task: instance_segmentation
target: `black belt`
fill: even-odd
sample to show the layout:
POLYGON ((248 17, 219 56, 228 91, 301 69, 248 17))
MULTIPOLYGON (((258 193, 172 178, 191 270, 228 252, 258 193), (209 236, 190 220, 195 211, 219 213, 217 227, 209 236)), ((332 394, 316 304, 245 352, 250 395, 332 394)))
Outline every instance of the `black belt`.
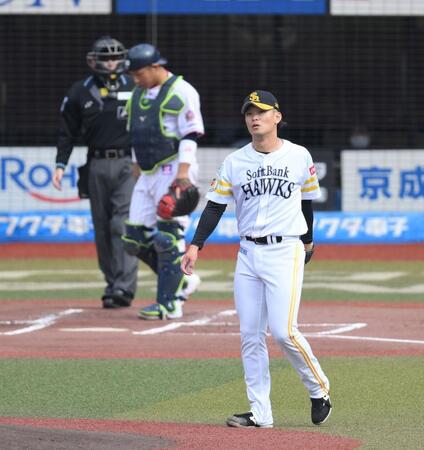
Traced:
POLYGON ((274 236, 268 235, 268 236, 253 238, 255 237, 245 236, 244 239, 248 241, 251 241, 258 245, 264 245, 283 242, 282 241, 284 236, 274 236))
POLYGON ((118 159, 123 157, 130 156, 131 152, 129 149, 94 149, 92 152, 93 157, 97 159, 118 159))

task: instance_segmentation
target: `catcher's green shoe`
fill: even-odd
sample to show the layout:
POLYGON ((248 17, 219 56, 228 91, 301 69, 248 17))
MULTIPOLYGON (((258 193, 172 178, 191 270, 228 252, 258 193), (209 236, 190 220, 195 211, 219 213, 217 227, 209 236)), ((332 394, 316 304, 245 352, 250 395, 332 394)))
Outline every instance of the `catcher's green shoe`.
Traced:
POLYGON ((181 301, 177 300, 172 302, 173 309, 167 309, 164 305, 157 303, 148 306, 141 309, 138 314, 139 318, 147 320, 154 320, 177 319, 183 317, 182 305, 181 301))

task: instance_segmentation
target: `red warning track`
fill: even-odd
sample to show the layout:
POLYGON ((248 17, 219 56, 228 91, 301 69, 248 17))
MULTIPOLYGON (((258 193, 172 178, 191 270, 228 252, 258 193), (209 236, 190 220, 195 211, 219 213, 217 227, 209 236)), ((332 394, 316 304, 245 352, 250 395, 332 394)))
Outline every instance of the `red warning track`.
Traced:
MULTIPOLYGON (((418 243, 416 244, 407 244, 385 245, 378 244, 368 245, 347 245, 343 244, 322 245, 318 245, 313 259, 332 260, 382 260, 386 261, 395 260, 424 260, 424 244, 418 243)), ((27 243, 17 243, 13 244, 2 244, 0 258, 63 258, 65 254, 67 258, 77 258, 94 257, 96 256, 94 244, 90 243, 77 244, 27 243)), ((238 245, 220 245, 208 244, 202 251, 202 258, 211 259, 234 258, 238 250, 238 245)))

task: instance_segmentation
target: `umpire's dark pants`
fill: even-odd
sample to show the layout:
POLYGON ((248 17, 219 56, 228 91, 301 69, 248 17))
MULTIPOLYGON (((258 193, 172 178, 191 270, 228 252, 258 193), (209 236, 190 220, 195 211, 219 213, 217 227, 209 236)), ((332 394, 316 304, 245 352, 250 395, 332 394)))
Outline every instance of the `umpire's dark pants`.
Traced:
POLYGON ((124 225, 128 215, 131 196, 135 181, 132 172, 132 165, 131 156, 114 159, 98 159, 94 158, 90 160, 89 191, 91 208, 99 266, 105 277, 106 283, 105 294, 109 294, 115 289, 122 289, 134 296, 136 290, 138 263, 137 258, 129 255, 124 249, 121 237, 124 232, 124 225))

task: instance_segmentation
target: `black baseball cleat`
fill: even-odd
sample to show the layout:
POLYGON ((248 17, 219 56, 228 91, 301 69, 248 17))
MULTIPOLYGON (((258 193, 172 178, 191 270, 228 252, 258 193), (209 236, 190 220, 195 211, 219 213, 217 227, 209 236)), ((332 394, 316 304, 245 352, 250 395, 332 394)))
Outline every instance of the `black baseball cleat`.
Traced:
POLYGON ((108 309, 115 309, 123 307, 130 307, 133 299, 133 295, 121 289, 115 289, 111 291, 104 294, 102 298, 103 308, 108 309))
POLYGON ((262 428, 273 428, 273 424, 265 425, 261 425, 257 423, 252 413, 248 411, 247 413, 235 414, 229 417, 226 421, 227 426, 231 427, 242 428, 249 428, 253 427, 262 428))
POLYGON ((120 305, 116 304, 113 298, 110 297, 105 295, 105 296, 102 297, 102 300, 103 308, 108 309, 113 309, 120 308, 120 305))
POLYGON ((332 406, 329 395, 319 398, 311 398, 311 404, 312 402, 311 411, 311 419, 314 425, 319 425, 325 422, 331 414, 332 406))
POLYGON ((128 292, 121 289, 114 289, 110 295, 117 307, 130 307, 133 299, 133 295, 132 295, 128 292))

